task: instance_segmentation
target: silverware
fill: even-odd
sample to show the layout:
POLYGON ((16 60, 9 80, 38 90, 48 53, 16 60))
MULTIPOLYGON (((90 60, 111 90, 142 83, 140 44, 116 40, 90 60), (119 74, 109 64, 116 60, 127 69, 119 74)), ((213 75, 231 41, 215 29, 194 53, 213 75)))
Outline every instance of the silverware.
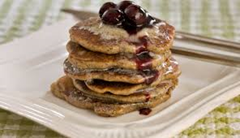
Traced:
POLYGON ((221 64, 236 67, 240 67, 240 59, 239 57, 229 56, 224 55, 224 56, 221 54, 210 52, 203 51, 195 49, 184 48, 180 47, 174 47, 171 49, 174 54, 178 54, 179 55, 193 58, 205 61, 221 64))
POLYGON ((97 13, 86 11, 82 11, 71 9, 61 9, 62 12, 68 13, 74 15, 75 18, 76 16, 76 18, 81 20, 85 20, 91 17, 96 17, 99 15, 97 13))
POLYGON ((239 53, 240 51, 240 43, 224 40, 212 38, 207 37, 199 35, 189 33, 178 31, 176 31, 175 39, 177 39, 187 41, 193 41, 200 42, 205 44, 209 47, 210 46, 216 48, 220 48, 228 51, 237 52, 233 50, 238 50, 239 53))
MULTIPOLYGON (((172 46, 172 51, 175 55, 176 54, 189 57, 211 62, 227 65, 236 67, 240 67, 240 43, 223 40, 212 38, 207 37, 179 31, 176 31, 176 35, 175 38, 176 40, 173 47, 172 46), (190 43, 194 45, 199 46, 199 48, 185 47, 182 46, 186 44, 190 45, 188 44, 190 43), (228 55, 220 53, 216 51, 213 50, 215 49, 223 52, 227 51, 235 54, 228 54, 228 55), (199 50, 203 48, 212 48, 212 50, 199 50)), ((94 17, 98 16, 98 14, 93 12, 85 11, 81 11, 70 9, 62 9, 63 12, 71 14, 78 19, 83 20, 87 19, 90 17, 94 17)))

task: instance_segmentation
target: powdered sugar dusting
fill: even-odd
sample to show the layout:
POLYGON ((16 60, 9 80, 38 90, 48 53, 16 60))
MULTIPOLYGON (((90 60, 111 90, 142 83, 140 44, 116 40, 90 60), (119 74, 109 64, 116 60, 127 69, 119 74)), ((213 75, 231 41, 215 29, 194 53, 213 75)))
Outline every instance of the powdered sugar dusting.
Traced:
MULTIPOLYGON (((121 28, 115 26, 103 24, 100 19, 98 20, 91 20, 94 22, 84 25, 85 26, 81 26, 77 29, 87 30, 91 32, 96 35, 101 35, 99 36, 103 39, 109 40, 114 39, 129 39, 129 35, 130 36, 127 31, 121 28)), ((135 35, 132 36, 132 38, 135 37, 135 38, 143 36, 154 37, 164 36, 164 33, 162 32, 160 32, 159 27, 162 26, 166 25, 166 23, 164 22, 160 22, 156 24, 155 23, 154 27, 150 28, 148 27, 144 28, 135 35)))

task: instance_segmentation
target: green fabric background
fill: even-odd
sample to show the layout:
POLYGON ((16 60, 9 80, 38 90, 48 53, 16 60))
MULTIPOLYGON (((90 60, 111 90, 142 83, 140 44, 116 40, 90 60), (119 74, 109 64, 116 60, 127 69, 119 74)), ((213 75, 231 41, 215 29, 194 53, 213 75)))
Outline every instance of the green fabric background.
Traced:
MULTIPOLYGON (((161 0, 137 0, 135 1, 143 6, 156 16, 167 21, 175 26, 177 30, 195 33, 218 38, 229 39, 233 41, 240 41, 240 0, 161 0)), ((107 0, 0 0, 0 43, 5 43, 26 35, 37 30, 43 26, 51 24, 66 17, 67 15, 60 13, 60 9, 63 7, 68 7, 87 10, 97 11, 102 3, 103 3, 107 0)), ((240 137, 240 96, 239 96, 217 108, 201 119, 192 126, 175 137, 240 137)), ((56 137, 64 137, 47 128, 25 118, 1 109, 0 110, 0 137, 21 137, 26 138, 43 137, 47 137, 51 138, 56 137)), ((119 0, 115 0, 117 3, 119 0)))

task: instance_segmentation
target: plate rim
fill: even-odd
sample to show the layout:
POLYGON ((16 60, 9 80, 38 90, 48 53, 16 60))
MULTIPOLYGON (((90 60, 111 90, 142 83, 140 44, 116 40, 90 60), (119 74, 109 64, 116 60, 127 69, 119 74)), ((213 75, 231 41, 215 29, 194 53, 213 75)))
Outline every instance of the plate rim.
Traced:
MULTIPOLYGON (((11 108, 11 106, 15 106, 13 105, 17 103, 12 102, 8 103, 9 102, 5 100, 8 99, 12 99, 16 101, 23 101, 27 99, 22 99, 18 97, 12 97, 8 95, 6 95, 6 93, 1 94, 0 92, 0 108, 4 109, 11 112, 15 113, 21 116, 23 116, 29 119, 57 132, 65 136, 70 137, 81 137, 85 138, 86 137, 90 138, 95 136, 96 135, 91 135, 88 133, 84 133, 84 127, 77 126, 73 126, 78 132, 78 134, 75 130, 75 132, 67 133, 66 132, 64 125, 71 125, 72 124, 66 121, 65 122, 63 125, 58 125, 57 123, 59 122, 55 122, 55 124, 48 124, 50 123, 44 120, 41 120, 41 117, 37 118, 37 116, 33 113, 37 113, 30 109, 32 108, 29 103, 29 101, 25 101, 25 102, 27 106, 23 107, 21 103, 18 105, 16 106, 22 106, 21 110, 19 109, 11 108), (82 132, 80 136, 79 134, 79 130, 80 131, 82 132), (28 115, 25 114, 27 111, 28 115)), ((27 37, 31 37, 31 35, 35 34, 35 35, 39 33, 39 31, 44 32, 44 30, 46 30, 50 28, 54 25, 60 27, 59 22, 57 23, 52 25, 35 32, 30 35, 18 40, 17 42, 18 42, 26 38, 27 37)), ((63 25, 67 22, 67 23, 71 23, 74 21, 67 21, 70 19, 66 19, 66 20, 61 21, 63 25)), ((3 47, 10 44, 13 46, 14 42, 16 45, 16 41, 13 41, 13 42, 2 45, 1 46, 3 47)), ((236 96, 231 95, 233 96, 228 96, 228 100, 223 99, 226 101, 219 103, 219 105, 236 96)), ((240 72, 240 70, 234 69, 234 71, 233 72, 228 74, 227 76, 234 73, 235 72, 240 72)), ((148 119, 143 119, 145 120, 140 120, 136 122, 138 123, 146 122, 147 120, 148 119)), ((200 89, 199 91, 206 88, 211 86, 214 82, 209 85, 200 89)), ((239 87, 240 87, 240 84, 239 84, 235 87, 231 89, 233 89, 239 87)), ((216 97, 215 100, 216 100, 222 97, 216 97)), ((239 79, 236 83, 240 83, 240 81, 239 79)), ((149 137, 155 137, 155 135, 153 135, 149 137)), ((53 106, 58 106, 53 103, 50 103, 55 105, 53 106)), ((215 109, 217 106, 211 108, 215 109)), ((73 130, 68 128, 69 132, 71 130, 73 130)), ((198 118, 200 118, 204 116, 203 114, 202 116, 198 118)), ((153 116, 149 118, 154 118, 154 116, 153 116)), ((59 120, 63 119, 59 117, 59 120)), ((176 104, 178 103, 174 103, 173 105, 176 104)), ((53 114, 49 114, 50 116, 53 114)), ((47 119, 51 119, 51 117, 47 119)), ((195 120, 193 123, 196 122, 195 120)), ((227 94, 227 93, 228 92, 224 93, 227 94)), ((208 110, 207 114, 209 112, 208 110)), ((40 99, 42 98, 37 98, 40 99)), ((8 100, 11 101, 13 100, 8 100)), ((1 61, 0 63, 1 65, 1 61)), ((235 83, 234 84, 231 85, 234 85, 235 83)))
MULTIPOLYGON (((90 138, 95 136, 88 133, 84 133, 84 128, 80 129, 76 127, 74 127, 78 133, 67 133, 71 131, 67 130, 64 126, 72 125, 69 122, 62 120, 61 123, 65 122, 64 123, 64 124, 58 125, 55 123, 59 123, 55 120, 55 122, 50 124, 42 118, 43 116, 35 116, 33 111, 32 108, 34 107, 34 111, 35 110, 42 112, 45 112, 45 116, 44 118, 47 120, 51 120, 51 117, 46 117, 49 116, 54 116, 54 118, 58 118, 58 116, 51 114, 45 109, 39 109, 35 107, 34 106, 32 107, 31 99, 28 100, 21 97, 22 98, 16 97, 12 97, 5 94, 7 93, 2 93, 4 94, 0 94, 0 108, 1 108, 27 118, 59 133, 65 136, 70 137, 80 137, 78 134, 81 132, 81 137, 87 137, 90 138), (22 108, 12 107, 16 106, 16 104, 22 108)), ((199 106, 201 108, 194 108, 195 111, 200 110, 202 107, 207 105, 206 103, 212 102, 223 98, 224 96, 224 100, 220 100, 223 102, 219 102, 213 106, 211 106, 211 109, 213 109, 229 100, 238 95, 239 95, 239 92, 236 92, 230 96, 226 96, 224 95, 229 95, 228 91, 231 91, 235 89, 240 89, 240 81, 238 81, 233 84, 225 88, 226 90, 220 94, 221 95, 214 98, 214 97, 208 102, 199 106)), ((187 128, 188 127, 194 123, 196 119, 197 118, 193 119, 189 118, 193 121, 188 121, 188 122, 187 126, 185 123, 185 127, 180 130, 175 129, 175 132, 170 134, 166 134, 166 131, 162 131, 165 132, 166 137, 170 137, 173 136, 183 129, 187 128)), ((209 112, 209 108, 205 114, 201 114, 201 115, 197 117, 199 119, 209 112)), ((150 137, 154 137, 158 135, 156 132, 155 134, 152 134, 148 136, 150 137)), ((207 86, 202 89, 198 90, 200 91, 205 89, 212 86, 207 86)), ((175 123, 179 121, 175 121, 169 124, 172 127, 175 127, 170 124, 175 123)), ((135 124, 142 123, 141 119, 140 121, 139 121, 135 124)), ((172 108, 171 106, 175 106, 178 104, 176 103, 170 106, 172 108)), ((192 113, 192 111, 188 111, 188 115, 192 113)), ((55 106, 58 106, 53 103, 49 103, 55 106)), ((143 122, 147 122, 144 118, 143 122)), ((189 95, 191 99, 191 96, 195 96, 193 95, 189 95)), ((38 100, 43 100, 40 98, 38 98, 38 100)), ((238 70, 236 73, 239 74, 238 70)), ((35 104, 35 105, 39 102, 33 104, 35 104)))

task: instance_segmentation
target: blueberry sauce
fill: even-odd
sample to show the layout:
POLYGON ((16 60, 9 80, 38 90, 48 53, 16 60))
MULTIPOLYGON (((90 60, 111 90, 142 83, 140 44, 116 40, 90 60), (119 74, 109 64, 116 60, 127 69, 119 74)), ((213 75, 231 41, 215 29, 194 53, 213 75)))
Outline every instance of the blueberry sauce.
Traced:
POLYGON ((156 80, 159 76, 159 72, 156 70, 148 70, 146 71, 142 71, 142 77, 143 75, 145 79, 145 83, 149 85, 150 84, 156 80))
MULTIPOLYGON (((99 14, 101 18, 103 23, 111 25, 115 25, 118 27, 122 28, 127 31, 130 36, 136 35, 136 34, 144 28, 148 27, 149 28, 153 27, 158 23, 162 21, 151 16, 148 12, 138 5, 134 4, 134 2, 130 1, 123 1, 118 4, 115 4, 110 2, 103 4, 99 12, 99 14)), ((159 75, 158 71, 152 69, 152 62, 153 58, 151 57, 147 47, 150 42, 148 36, 143 36, 138 38, 137 42, 128 42, 133 44, 136 46, 136 50, 134 60, 136 64, 137 68, 145 78, 145 82, 146 84, 150 84, 155 81, 158 77, 159 75)))
POLYGON ((135 62, 137 66, 137 68, 145 78, 145 82, 146 84, 150 84, 157 79, 159 75, 158 71, 152 69, 152 62, 153 58, 150 55, 150 53, 147 48, 148 44, 150 41, 148 37, 147 36, 143 36, 143 37, 138 38, 139 42, 136 42, 132 44, 136 45, 136 51, 135 62))
POLYGON ((135 61, 138 69, 139 70, 151 69, 152 67, 152 57, 150 56, 148 51, 143 51, 145 52, 142 52, 136 55, 135 61))
POLYGON ((127 22, 123 22, 122 24, 123 25, 118 27, 122 28, 127 31, 129 35, 134 35, 141 31, 143 28, 152 28, 157 24, 161 22, 161 20, 151 17, 151 19, 149 19, 148 23, 149 21, 149 23, 139 27, 134 26, 130 25, 131 24, 127 22))
POLYGON ((152 110, 149 108, 143 108, 139 110, 139 114, 144 115, 149 115, 150 114, 152 110))
POLYGON ((151 95, 148 93, 146 93, 145 96, 145 102, 147 102, 151 99, 151 95))
POLYGON ((133 42, 131 43, 137 46, 136 50, 136 54, 140 53, 144 51, 149 51, 147 50, 148 44, 150 41, 148 37, 149 36, 143 36, 138 38, 138 42, 133 42))
POLYGON ((158 75, 159 77, 158 71, 152 69, 152 62, 153 58, 151 57, 150 53, 147 48, 150 41, 148 37, 146 36, 142 36, 144 37, 137 38, 139 39, 139 43, 134 43, 135 46, 136 44, 136 51, 135 62, 137 66, 137 68, 145 78, 145 82, 146 84, 150 84, 158 78, 158 75))

